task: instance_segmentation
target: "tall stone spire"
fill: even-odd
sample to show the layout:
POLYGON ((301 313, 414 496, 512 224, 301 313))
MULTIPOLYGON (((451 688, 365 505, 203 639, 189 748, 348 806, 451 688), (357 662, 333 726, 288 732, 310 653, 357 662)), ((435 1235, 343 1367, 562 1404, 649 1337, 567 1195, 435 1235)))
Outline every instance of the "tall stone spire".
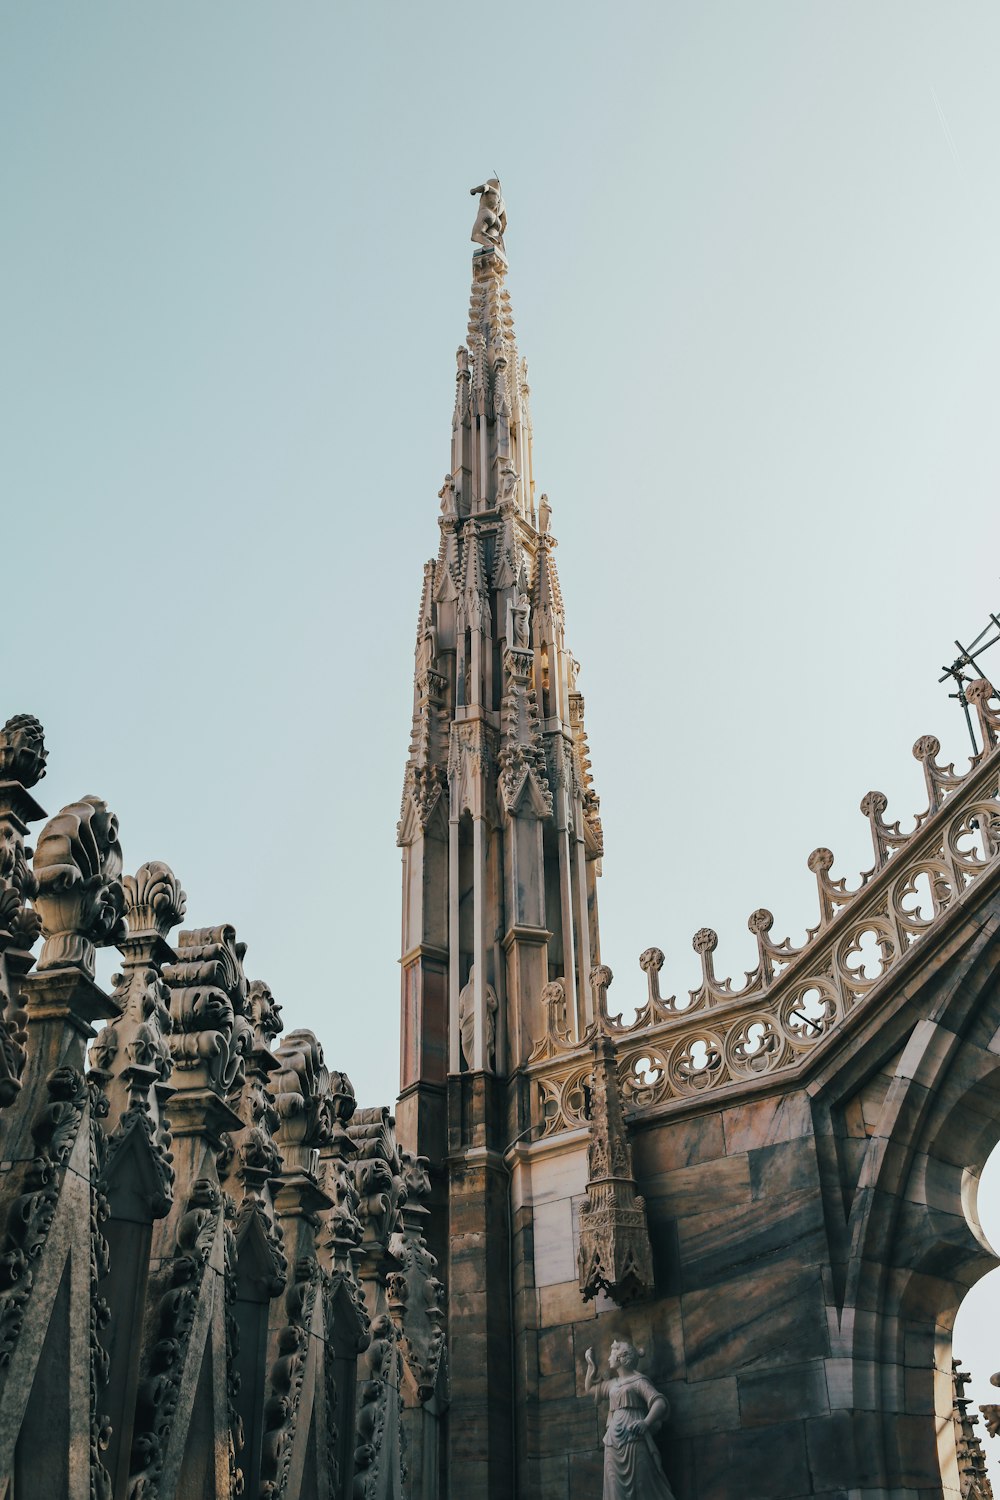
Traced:
MULTIPOLYGON (((424 1088, 440 1094, 448 1076, 482 1072, 509 1078, 524 1064, 546 1025, 541 991, 556 978, 564 984, 568 1028, 579 1037, 594 1016, 589 973, 600 958, 595 886, 603 846, 573 659, 566 648, 563 600, 556 568, 550 506, 544 494, 536 499, 527 364, 519 355, 507 285, 506 214, 497 179, 479 186, 467 341, 458 349, 450 468, 441 487, 438 554, 424 569, 415 652, 413 722, 398 834, 403 853, 402 1062, 401 1130, 432 1101, 410 1097, 424 1088)), ((418 1126, 406 1143, 435 1160, 434 1144, 418 1126)))
POLYGON ((468 336, 458 351, 450 467, 440 491, 438 556, 425 565, 417 624, 412 727, 398 834, 403 860, 401 1092, 397 1110, 398 1139, 413 1155, 427 1159, 431 1186, 428 1240, 449 1288, 448 1315, 453 1382, 452 1430, 463 1435, 449 1459, 452 1487, 476 1489, 487 1500, 508 1500, 513 1427, 524 1418, 512 1400, 510 1291, 522 1240, 512 1226, 506 1149, 530 1131, 532 1085, 525 1066, 546 1031, 551 994, 558 991, 564 1032, 578 1041, 596 1015, 590 975, 600 960, 595 887, 603 845, 573 657, 568 653, 549 502, 535 490, 527 365, 519 356, 507 284, 506 212, 497 179, 478 186, 468 336))

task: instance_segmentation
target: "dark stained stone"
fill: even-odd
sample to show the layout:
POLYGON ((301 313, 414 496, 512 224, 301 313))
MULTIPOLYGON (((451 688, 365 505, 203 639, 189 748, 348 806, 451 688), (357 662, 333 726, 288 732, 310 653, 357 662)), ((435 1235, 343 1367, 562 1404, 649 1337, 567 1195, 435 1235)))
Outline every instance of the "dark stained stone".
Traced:
POLYGON ((756 1200, 765 1197, 783 1197, 806 1189, 813 1190, 819 1187, 817 1162, 813 1141, 807 1137, 798 1138, 753 1150, 749 1153, 749 1170, 752 1197, 756 1200))
POLYGON ((722 1113, 714 1112, 686 1119, 676 1119, 665 1122, 656 1129, 638 1130, 633 1135, 634 1164, 639 1178, 655 1176, 726 1156, 726 1147, 722 1113))
POLYGON ((809 1098, 804 1092, 795 1091, 749 1102, 726 1110, 724 1117, 724 1128, 727 1152, 731 1155, 805 1135, 812 1135, 812 1118, 809 1098))
POLYGON ((684 1294, 681 1300, 687 1380, 696 1381, 788 1361, 801 1362, 830 1353, 821 1275, 816 1269, 799 1267, 792 1263, 735 1278, 723 1284, 684 1294))
POLYGON ((819 1359, 803 1365, 784 1366, 775 1370, 741 1374, 738 1378, 740 1423, 746 1428, 771 1425, 775 1422, 820 1415, 829 1409, 824 1361, 819 1359))
POLYGON ((719 1159, 699 1165, 687 1167, 648 1178, 638 1179, 651 1217, 669 1216, 677 1219, 749 1201, 751 1194, 748 1158, 744 1155, 719 1159))
POLYGON ((773 1425, 753 1431, 725 1433, 699 1444, 694 1452, 698 1500, 787 1500, 812 1494, 803 1423, 792 1422, 773 1425))
POLYGON ((757 1266, 763 1274, 774 1263, 788 1262, 799 1268, 822 1265, 826 1252, 826 1232, 819 1190, 812 1190, 708 1212, 683 1220, 678 1227, 684 1292, 731 1280, 757 1266))

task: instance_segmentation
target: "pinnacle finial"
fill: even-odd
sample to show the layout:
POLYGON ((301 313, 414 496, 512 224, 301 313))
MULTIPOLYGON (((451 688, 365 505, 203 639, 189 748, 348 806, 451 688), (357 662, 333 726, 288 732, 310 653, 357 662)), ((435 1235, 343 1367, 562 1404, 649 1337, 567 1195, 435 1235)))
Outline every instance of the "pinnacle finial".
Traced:
POLYGON ((503 238, 507 223, 505 206, 502 195, 500 182, 496 176, 469 190, 471 196, 479 195, 480 200, 470 240, 490 250, 497 251, 506 258, 503 238))

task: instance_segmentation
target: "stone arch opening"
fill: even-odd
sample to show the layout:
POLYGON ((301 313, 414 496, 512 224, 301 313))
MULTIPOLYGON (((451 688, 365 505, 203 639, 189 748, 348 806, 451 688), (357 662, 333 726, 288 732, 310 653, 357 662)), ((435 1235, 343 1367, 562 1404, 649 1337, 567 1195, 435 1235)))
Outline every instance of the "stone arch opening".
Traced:
MULTIPOLYGON (((961 1304, 956 1318, 953 1339, 955 1357, 961 1361, 970 1378, 965 1394, 971 1401, 970 1411, 978 1416, 980 1406, 997 1405, 1000 1395, 989 1378, 1000 1368, 1000 1318, 996 1315, 1000 1302, 1000 1267, 989 1272, 970 1289, 961 1304)), ((981 1175, 977 1205, 978 1217, 986 1239, 994 1247, 1000 1246, 1000 1144, 989 1155, 981 1175)), ((983 1418, 979 1417, 977 1434, 985 1454, 987 1469, 995 1490, 1000 1494, 1000 1441, 990 1441, 983 1418)))
POLYGON ((1000 1262, 982 1227, 978 1194, 983 1170, 1000 1137, 1000 916, 991 915, 949 966, 938 969, 936 985, 912 996, 917 1019, 893 1066, 892 1076, 862 1164, 850 1213, 851 1254, 842 1321, 851 1354, 857 1449, 873 1453, 870 1480, 889 1495, 956 1498, 961 1494, 953 1418, 953 1336, 957 1314, 969 1289, 1000 1262))

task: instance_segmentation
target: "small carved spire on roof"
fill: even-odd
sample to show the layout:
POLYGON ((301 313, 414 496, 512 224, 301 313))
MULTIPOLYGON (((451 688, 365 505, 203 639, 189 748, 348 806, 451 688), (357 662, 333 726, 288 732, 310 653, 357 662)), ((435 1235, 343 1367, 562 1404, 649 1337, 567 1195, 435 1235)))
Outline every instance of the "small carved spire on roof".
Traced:
POLYGON ((590 981, 598 997, 599 1021, 590 1035, 593 1060, 591 1085, 587 1196, 581 1205, 578 1262, 580 1292, 586 1301, 603 1291, 621 1306, 652 1291, 654 1279, 644 1199, 638 1194, 621 1097, 614 1040, 608 1029, 606 991, 613 975, 605 966, 595 966, 590 981))

